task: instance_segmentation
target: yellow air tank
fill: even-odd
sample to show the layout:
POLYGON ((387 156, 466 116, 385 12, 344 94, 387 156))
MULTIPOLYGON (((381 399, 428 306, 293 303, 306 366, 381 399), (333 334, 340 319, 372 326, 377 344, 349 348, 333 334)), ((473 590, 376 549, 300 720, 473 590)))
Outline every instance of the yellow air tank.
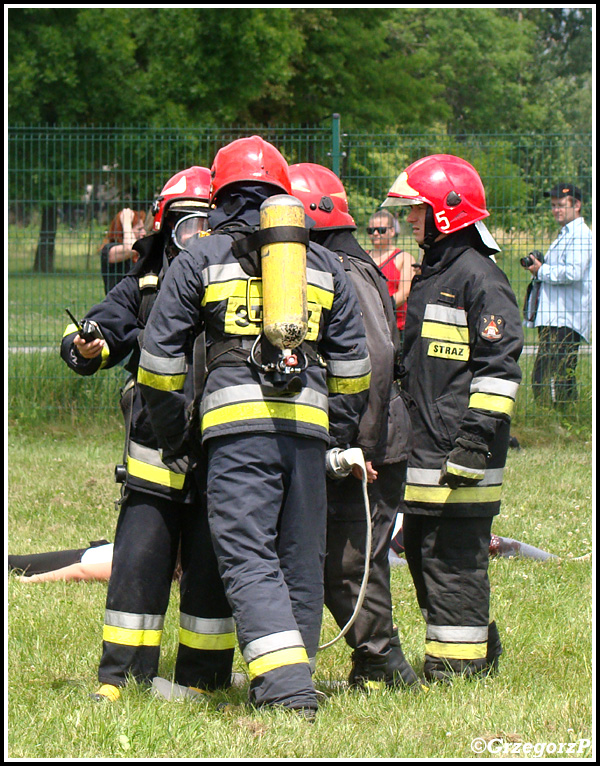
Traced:
MULTIPOLYGON (((306 246, 303 242, 286 240, 286 231, 281 231, 281 241, 279 241, 279 232, 273 231, 277 241, 261 246, 261 260, 263 299, 263 332, 271 344, 282 351, 284 357, 290 356, 292 350, 301 344, 306 335, 308 327, 308 315, 306 291, 306 246)), ((260 209, 260 231, 283 227, 297 228, 305 232, 305 216, 303 204, 293 196, 283 194, 273 196, 264 201, 260 209)))

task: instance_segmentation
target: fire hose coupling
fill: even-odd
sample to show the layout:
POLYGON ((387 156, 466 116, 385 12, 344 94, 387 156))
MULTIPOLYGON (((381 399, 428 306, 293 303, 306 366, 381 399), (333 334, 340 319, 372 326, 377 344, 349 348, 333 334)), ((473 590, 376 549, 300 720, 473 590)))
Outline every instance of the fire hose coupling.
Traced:
POLYGON ((327 475, 333 479, 341 479, 347 477, 355 465, 360 466, 362 470, 362 488, 364 501, 366 530, 365 539, 364 570, 363 577, 353 612, 346 624, 334 639, 318 647, 319 652, 333 645, 345 635, 356 620, 363 604, 370 575, 370 563, 372 548, 372 525, 370 505, 367 486, 367 474, 365 461, 361 448, 355 448, 344 449, 338 448, 333 448, 326 451, 325 455, 327 475))
POLYGON ((366 467, 363 454, 361 448, 350 448, 345 450, 336 447, 326 451, 325 457, 326 463, 326 472, 329 477, 333 479, 339 479, 347 477, 351 472, 354 465, 360 466, 363 471, 363 476, 366 476, 366 467))

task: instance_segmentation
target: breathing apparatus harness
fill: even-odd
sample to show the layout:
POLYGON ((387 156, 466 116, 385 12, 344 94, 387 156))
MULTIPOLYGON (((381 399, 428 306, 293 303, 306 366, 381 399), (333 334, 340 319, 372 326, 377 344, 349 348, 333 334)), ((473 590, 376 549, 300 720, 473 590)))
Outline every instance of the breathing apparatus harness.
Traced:
MULTIPOLYGON (((249 310, 250 287, 254 279, 261 281, 263 293, 262 330, 256 339, 232 338, 214 343, 194 355, 195 398, 194 412, 197 417, 201 393, 206 375, 216 366, 249 364, 264 374, 269 383, 280 391, 292 394, 299 392, 303 385, 300 375, 312 363, 326 368, 326 363, 310 343, 304 341, 309 324, 306 297, 306 250, 309 244, 309 231, 305 225, 304 207, 298 199, 289 195, 279 194, 267 198, 260 206, 260 229, 235 222, 228 223, 212 231, 212 235, 227 234, 233 237, 232 251, 245 273, 249 276, 247 300, 249 310)), ((330 647, 344 636, 354 623, 363 605, 369 577, 372 545, 372 527, 365 460, 361 448, 346 449, 334 448, 326 451, 326 472, 331 479, 347 478, 355 464, 362 469, 362 485, 366 516, 365 568, 357 601, 353 613, 345 626, 334 639, 318 647, 319 651, 330 647)))

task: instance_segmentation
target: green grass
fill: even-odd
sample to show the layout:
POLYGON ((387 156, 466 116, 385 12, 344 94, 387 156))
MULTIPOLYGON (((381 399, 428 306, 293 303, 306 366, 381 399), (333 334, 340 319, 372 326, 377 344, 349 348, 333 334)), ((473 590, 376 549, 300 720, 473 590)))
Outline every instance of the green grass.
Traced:
MULTIPOLYGON (((106 588, 104 583, 52 583, 29 585, 8 578, 8 742, 8 755, 13 758, 90 758, 315 759, 474 758, 470 743, 479 736, 495 747, 542 743, 575 743, 592 738, 592 561, 573 561, 592 550, 592 452, 589 437, 567 430, 556 420, 550 428, 539 424, 516 430, 523 449, 509 453, 502 511, 494 524, 494 532, 521 540, 561 556, 561 560, 544 563, 521 559, 491 561, 492 605, 505 649, 498 677, 478 682, 457 681, 451 686, 433 686, 428 693, 380 692, 365 695, 336 690, 322 707, 313 726, 281 712, 252 713, 240 707, 225 715, 215 709, 215 701, 244 702, 246 689, 224 693, 211 702, 169 702, 156 699, 143 687, 130 685, 114 705, 95 705, 87 696, 95 689, 106 588)), ((117 417, 90 415, 87 422, 42 423, 37 429, 11 421, 8 437, 8 551, 22 553, 83 546, 94 538, 114 539, 116 485, 112 478, 113 465, 121 459, 122 428, 117 417)), ((408 658, 421 670, 424 628, 406 566, 392 569, 394 613, 408 658)), ((324 688, 327 681, 345 679, 350 667, 350 650, 342 640, 319 655, 316 680, 324 688)), ((174 587, 161 650, 161 676, 172 677, 176 654, 178 598, 174 587)), ((324 613, 323 643, 338 633, 328 613, 324 613)), ((592 758, 592 750, 584 746, 578 757, 592 758)), ((236 653, 236 669, 244 670, 243 660, 236 653)), ((498 754, 487 752, 482 757, 499 758, 498 754)))

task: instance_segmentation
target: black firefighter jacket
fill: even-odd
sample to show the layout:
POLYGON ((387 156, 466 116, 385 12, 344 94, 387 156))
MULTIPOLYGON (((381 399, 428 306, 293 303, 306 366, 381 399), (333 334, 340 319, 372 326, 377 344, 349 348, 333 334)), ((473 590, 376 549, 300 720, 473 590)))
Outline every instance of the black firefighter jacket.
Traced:
POLYGON ((150 402, 153 425, 165 450, 175 451, 186 437, 186 423, 184 387, 190 371, 186 352, 190 335, 205 330, 208 370, 200 410, 200 425, 203 441, 216 436, 261 432, 286 433, 320 439, 331 445, 346 446, 354 440, 358 421, 367 400, 370 375, 370 365, 362 322, 355 294, 335 256, 324 248, 311 243, 307 252, 307 277, 308 331, 305 340, 322 358, 322 363, 313 361, 301 375, 303 385, 300 391, 294 392, 280 388, 248 361, 249 349, 262 331, 262 278, 248 275, 232 251, 233 235, 217 231, 193 242, 189 249, 181 252, 167 273, 145 331, 138 380, 146 399, 150 402), (225 343, 237 344, 241 350, 237 361, 228 353, 212 364, 214 348, 220 348, 225 343))
MULTIPOLYGON (((72 324, 66 327, 61 344, 61 356, 70 368, 82 375, 91 375, 102 369, 109 369, 127 359, 125 367, 132 375, 122 389, 121 405, 125 419, 126 439, 124 458, 126 469, 125 487, 181 502, 191 502, 195 496, 191 475, 174 470, 163 462, 151 424, 146 404, 135 380, 140 356, 139 339, 160 285, 159 274, 163 266, 161 238, 158 234, 152 234, 135 243, 134 248, 141 252, 141 259, 124 278, 110 290, 106 297, 88 311, 85 318, 97 322, 106 341, 101 355, 93 359, 84 359, 73 343, 78 328, 72 324)), ((185 393, 186 400, 189 404, 193 397, 193 381, 189 380, 185 393)), ((186 349, 187 356, 191 361, 191 349, 186 349)))
POLYGON ((502 480, 508 447, 510 423, 521 375, 518 360, 524 343, 520 315, 514 294, 505 275, 492 259, 476 250, 478 236, 469 227, 435 243, 426 253, 421 275, 414 278, 408 300, 403 356, 405 371, 402 387, 409 401, 414 441, 408 465, 404 512, 451 516, 487 516, 499 513, 502 480), (463 435, 488 447, 486 475, 477 485, 453 489, 439 484, 440 470, 457 437, 463 435))
POLYGON ((410 419, 395 378, 395 370, 400 351, 394 301, 389 294, 386 277, 373 260, 359 244, 351 230, 345 229, 314 231, 310 236, 338 255, 355 288, 361 308, 371 366, 371 378, 368 405, 361 419, 357 439, 355 444, 362 449, 366 459, 376 465, 383 465, 401 462, 407 459, 412 441, 410 419))

